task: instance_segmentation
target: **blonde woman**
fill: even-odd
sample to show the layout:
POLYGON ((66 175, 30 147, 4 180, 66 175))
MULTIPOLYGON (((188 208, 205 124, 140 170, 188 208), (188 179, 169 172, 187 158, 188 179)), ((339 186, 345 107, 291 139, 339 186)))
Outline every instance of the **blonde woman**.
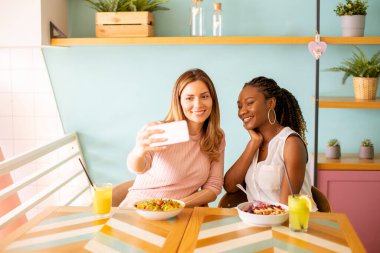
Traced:
POLYGON ((146 124, 137 134, 136 145, 129 154, 127 160, 128 168, 137 175, 135 181, 122 205, 130 206, 139 200, 157 198, 170 198, 179 199, 185 202, 187 207, 204 205, 215 200, 223 185, 224 155, 225 143, 224 134, 220 126, 220 115, 217 95, 213 83, 207 74, 199 69, 193 69, 185 72, 177 79, 173 89, 169 113, 163 122, 154 122, 146 124), (188 125, 190 140, 186 142, 164 146, 153 147, 149 144, 163 142, 165 139, 150 138, 153 134, 161 133, 162 129, 150 130, 146 127, 172 121, 186 120, 188 125))

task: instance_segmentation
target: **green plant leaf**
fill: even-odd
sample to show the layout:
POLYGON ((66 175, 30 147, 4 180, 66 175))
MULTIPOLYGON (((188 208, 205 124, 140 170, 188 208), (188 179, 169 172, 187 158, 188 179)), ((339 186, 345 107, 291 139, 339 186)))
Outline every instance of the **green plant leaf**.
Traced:
POLYGON ((370 60, 372 63, 379 63, 380 61, 380 50, 378 51, 374 54, 370 60))
POLYGON ((340 146, 340 144, 338 140, 336 139, 330 139, 328 142, 328 146, 332 147, 333 146, 340 146))
POLYGON ((351 75, 355 77, 364 77, 375 78, 380 76, 380 50, 373 55, 370 60, 368 58, 362 50, 359 47, 355 46, 353 47, 357 50, 352 52, 352 57, 342 61, 340 66, 326 69, 324 71, 342 72, 344 73, 342 80, 343 85, 347 79, 351 75))
POLYGON ((367 13, 368 4, 368 0, 346 0, 346 3, 344 4, 342 3, 338 3, 335 10, 334 11, 338 16, 349 15, 366 15, 367 13))
POLYGON ((361 142, 361 146, 368 147, 373 147, 373 144, 371 140, 369 139, 365 139, 361 142))
POLYGON ((170 9, 159 5, 169 1, 167 0, 85 0, 89 5, 89 7, 94 9, 99 12, 111 12, 134 11, 147 11, 151 12, 159 10, 168 10, 170 9))

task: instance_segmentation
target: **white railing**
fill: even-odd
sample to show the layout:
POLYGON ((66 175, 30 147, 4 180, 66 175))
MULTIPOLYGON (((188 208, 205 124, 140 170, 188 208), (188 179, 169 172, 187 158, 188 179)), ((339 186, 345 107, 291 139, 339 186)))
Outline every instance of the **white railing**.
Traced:
POLYGON ((0 218, 0 230, 19 217, 40 204, 48 198, 59 191, 63 193, 63 197, 59 200, 59 205, 69 205, 81 197, 88 198, 87 206, 91 202, 90 187, 85 174, 79 162, 79 157, 83 161, 82 154, 77 134, 73 133, 65 136, 46 145, 24 153, 4 161, 0 162, 0 176, 8 173, 12 173, 23 167, 33 163, 42 164, 47 164, 46 168, 38 168, 32 173, 15 182, 11 185, 5 188, 0 191, 0 201, 22 190, 49 175, 53 176, 54 180, 47 180, 49 185, 7 213, 0 218), (47 159, 48 155, 53 155, 54 159, 50 159, 51 163, 42 163, 41 159, 47 159), (80 184, 77 188, 69 185, 75 181, 80 184))

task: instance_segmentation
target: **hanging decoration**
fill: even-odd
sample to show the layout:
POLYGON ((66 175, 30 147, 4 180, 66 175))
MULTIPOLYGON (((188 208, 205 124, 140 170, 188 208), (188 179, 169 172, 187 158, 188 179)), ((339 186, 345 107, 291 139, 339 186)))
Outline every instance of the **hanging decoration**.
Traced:
POLYGON ((322 54, 326 51, 327 47, 327 43, 323 42, 320 41, 320 36, 318 32, 317 32, 315 36, 315 41, 314 41, 308 43, 308 48, 313 57, 317 60, 319 60, 322 54))

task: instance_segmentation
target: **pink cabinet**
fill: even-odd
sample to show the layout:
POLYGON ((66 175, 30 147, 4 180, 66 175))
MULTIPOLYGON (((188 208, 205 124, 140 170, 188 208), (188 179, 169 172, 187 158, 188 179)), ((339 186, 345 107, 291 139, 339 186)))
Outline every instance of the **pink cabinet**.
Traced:
POLYGON ((380 171, 362 171, 324 170, 319 170, 318 179, 318 186, 320 190, 326 194, 332 207, 332 212, 346 213, 363 243, 369 253, 380 252, 380 171))

